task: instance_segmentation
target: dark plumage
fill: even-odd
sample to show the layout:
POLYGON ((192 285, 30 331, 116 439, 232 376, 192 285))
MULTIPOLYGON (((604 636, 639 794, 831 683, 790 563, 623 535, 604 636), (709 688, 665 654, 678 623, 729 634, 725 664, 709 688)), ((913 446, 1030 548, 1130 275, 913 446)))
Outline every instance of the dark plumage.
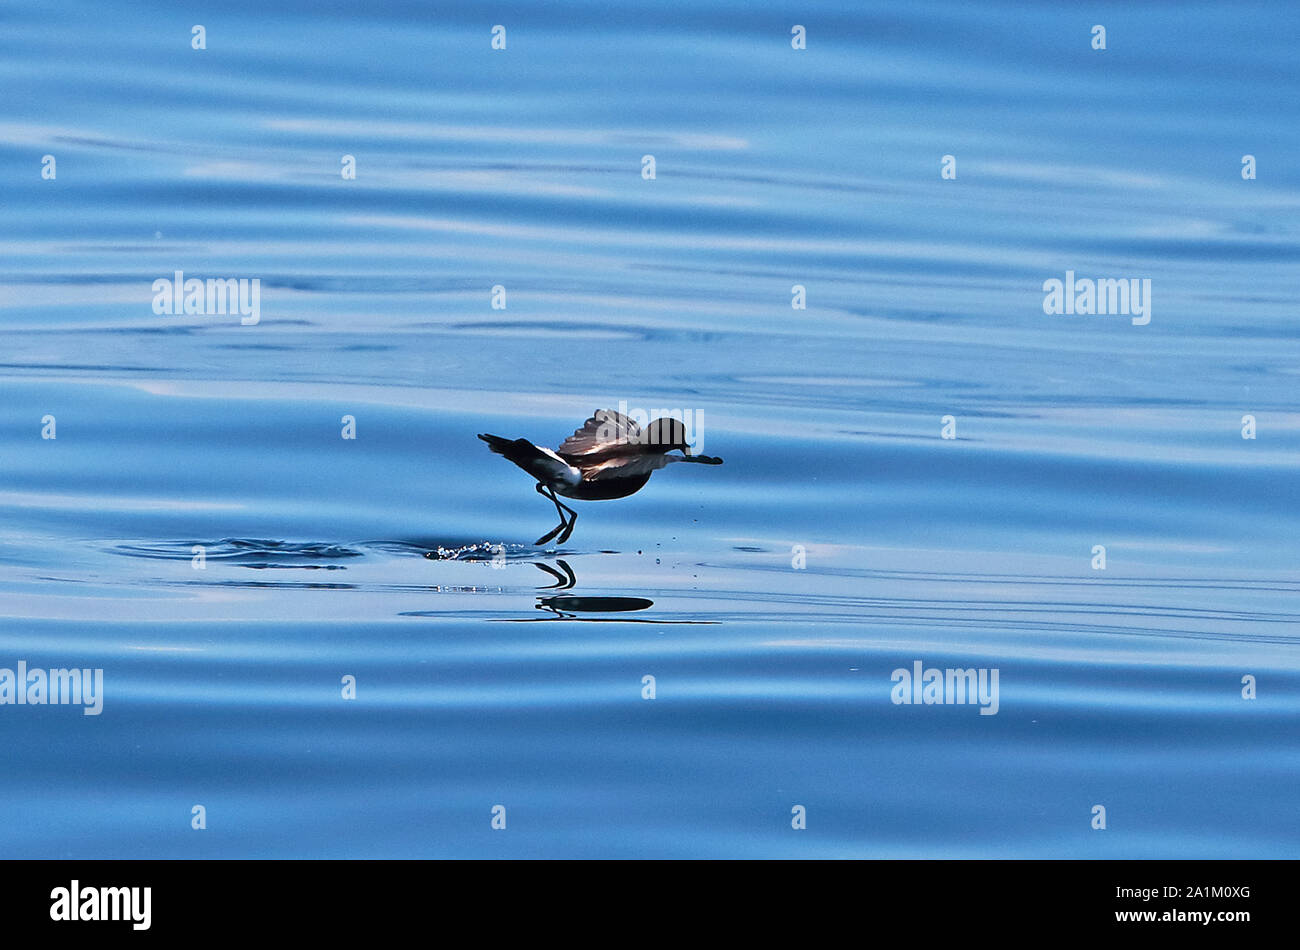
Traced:
POLYGON ((555 451, 539 447, 524 439, 511 440, 488 434, 477 435, 492 451, 503 456, 537 480, 536 490, 553 501, 562 522, 534 543, 541 545, 558 536, 558 544, 567 541, 576 522, 576 512, 558 501, 557 494, 580 500, 607 500, 629 496, 645 485, 653 472, 673 462, 692 462, 715 465, 723 463, 721 458, 692 454, 686 442, 686 429, 680 421, 669 418, 654 419, 643 431, 635 422, 612 410, 598 410, 555 451), (667 454, 674 451, 682 451, 680 456, 667 454))

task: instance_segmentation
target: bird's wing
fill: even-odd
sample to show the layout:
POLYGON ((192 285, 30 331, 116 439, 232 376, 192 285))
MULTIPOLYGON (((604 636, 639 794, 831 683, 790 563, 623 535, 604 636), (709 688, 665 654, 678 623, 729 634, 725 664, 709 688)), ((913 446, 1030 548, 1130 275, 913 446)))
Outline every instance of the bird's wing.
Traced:
POLYGON ((557 451, 559 455, 578 458, 598 454, 612 446, 638 442, 641 432, 640 427, 631 419, 613 410, 602 409, 597 411, 578 429, 560 445, 557 451))
POLYGON ((607 479, 635 477, 649 474, 664 467, 670 459, 667 455, 651 454, 632 457, 614 458, 591 465, 582 465, 582 476, 584 481, 598 481, 607 479))

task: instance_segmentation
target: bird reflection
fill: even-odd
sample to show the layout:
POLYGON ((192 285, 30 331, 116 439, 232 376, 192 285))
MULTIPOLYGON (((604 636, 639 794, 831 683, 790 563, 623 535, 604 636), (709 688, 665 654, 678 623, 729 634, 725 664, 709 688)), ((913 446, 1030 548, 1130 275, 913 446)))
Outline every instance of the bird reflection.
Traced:
POLYGON ((556 595, 538 598, 537 609, 550 612, 563 619, 579 619, 577 615, 581 612, 602 613, 639 611, 653 606, 653 601, 645 598, 620 597, 556 595))
POLYGON ((545 585, 538 589, 572 589, 576 584, 576 576, 567 562, 563 559, 557 559, 557 565, 563 570, 563 574, 546 564, 538 561, 532 562, 536 567, 555 578, 556 584, 545 585))
MULTIPOLYGON (((687 624, 716 624, 722 621, 644 617, 612 616, 642 611, 654 606, 654 601, 644 597, 583 595, 568 593, 578 585, 576 573, 567 559, 557 557, 551 564, 537 558, 528 560, 552 582, 534 588, 539 591, 558 592, 537 596, 533 607, 543 615, 519 616, 494 618, 492 622, 545 622, 559 620, 593 623, 629 623, 674 625, 687 624)), ((493 567, 505 567, 508 562, 502 546, 476 543, 455 548, 441 546, 435 551, 425 551, 424 558, 431 560, 449 560, 458 555, 470 563, 488 564, 493 567)), ((438 611, 405 611, 400 616, 438 616, 438 611)), ((455 590, 476 590, 480 588, 455 588, 455 590)))
MULTIPOLYGON (((638 611, 654 606, 652 600, 636 597, 578 596, 566 594, 538 598, 537 609, 550 612, 563 619, 577 619, 577 613, 604 613, 638 611)), ((555 583, 542 586, 540 590, 568 590, 576 586, 576 575, 566 560, 556 559, 557 569, 539 561, 531 562, 538 568, 555 579, 555 583)))

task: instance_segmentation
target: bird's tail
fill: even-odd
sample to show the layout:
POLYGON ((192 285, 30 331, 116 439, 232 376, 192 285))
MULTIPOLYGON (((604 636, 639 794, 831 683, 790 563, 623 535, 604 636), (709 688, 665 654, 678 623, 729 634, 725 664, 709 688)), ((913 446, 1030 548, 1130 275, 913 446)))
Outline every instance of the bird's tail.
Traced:
POLYGON ((499 454, 531 474, 535 474, 539 462, 548 467, 555 462, 534 445, 525 439, 509 440, 492 434, 478 434, 478 438, 487 443, 492 452, 499 454))

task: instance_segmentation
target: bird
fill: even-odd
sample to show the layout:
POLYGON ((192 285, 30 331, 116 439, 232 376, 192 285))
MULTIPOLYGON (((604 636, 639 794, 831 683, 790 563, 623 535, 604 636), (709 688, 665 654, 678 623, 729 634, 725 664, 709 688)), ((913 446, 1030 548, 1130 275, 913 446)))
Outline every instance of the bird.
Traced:
POLYGON ((477 434, 493 452, 503 456, 537 480, 535 490, 552 501, 561 520, 558 526, 533 543, 541 546, 556 537, 559 544, 566 543, 573 531, 578 513, 559 501, 557 495, 579 500, 610 500, 632 495, 646 484, 652 473, 676 461, 720 466, 722 458, 693 454, 686 441, 687 431, 682 421, 669 417, 656 418, 642 429, 635 421, 614 410, 597 410, 554 451, 534 444, 523 438, 512 440, 489 434, 477 434), (680 450, 682 455, 668 454, 680 450))

